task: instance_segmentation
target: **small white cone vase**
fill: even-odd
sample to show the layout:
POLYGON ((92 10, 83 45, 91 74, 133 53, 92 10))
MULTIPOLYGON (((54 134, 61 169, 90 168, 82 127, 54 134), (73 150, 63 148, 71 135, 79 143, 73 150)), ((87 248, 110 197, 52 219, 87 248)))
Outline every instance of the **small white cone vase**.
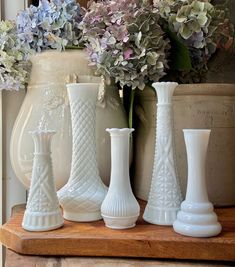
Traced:
POLYGON ((25 230, 32 231, 47 231, 59 228, 63 225, 63 220, 62 213, 60 209, 56 191, 52 169, 51 150, 51 139, 55 132, 56 131, 39 130, 37 131, 31 132, 34 142, 35 149, 33 165, 31 182, 27 204, 23 219, 22 226, 25 230))
POLYGON ((176 232, 186 236, 197 237, 209 237, 217 235, 220 233, 222 228, 220 224, 217 220, 217 216, 213 210, 213 205, 209 202, 207 193, 205 169, 207 148, 209 142, 210 130, 204 130, 191 129, 187 130, 183 130, 186 146, 188 166, 188 179, 186 195, 186 199, 182 202, 180 210, 177 215, 177 220, 174 222, 173 227, 176 232))
POLYGON ((147 206, 146 206, 143 217, 145 221, 153 224, 164 225, 172 225, 176 218, 182 200, 180 188, 176 170, 176 163, 174 157, 174 147, 173 132, 172 99, 173 93, 178 84, 173 82, 158 82, 152 84, 156 91, 158 100, 157 107, 156 139, 155 148, 154 164, 151 185, 147 206))
POLYGON ((63 215, 65 219, 73 221, 94 221, 102 218, 100 209, 107 192, 107 188, 103 183, 99 175, 96 154, 95 128, 96 112, 96 104, 100 83, 76 83, 74 84, 68 84, 67 87, 71 110, 73 144, 72 153, 72 161, 70 177, 67 184, 63 188, 59 190, 58 195, 60 203, 63 208, 63 215))
POLYGON ((134 227, 138 218, 140 211, 140 207, 136 199, 133 194, 130 183, 129 170, 129 143, 130 135, 135 129, 124 128, 120 129, 113 128, 111 129, 105 129, 110 133, 111 139, 111 177, 110 186, 107 195, 104 200, 101 207, 101 213, 107 227, 114 229, 123 229, 130 228, 134 227))

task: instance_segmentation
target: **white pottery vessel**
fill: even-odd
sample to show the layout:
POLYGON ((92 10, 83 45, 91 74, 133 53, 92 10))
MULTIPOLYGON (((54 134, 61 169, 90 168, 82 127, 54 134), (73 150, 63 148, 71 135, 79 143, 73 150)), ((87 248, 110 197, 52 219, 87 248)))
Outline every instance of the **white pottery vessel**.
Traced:
MULTIPOLYGON (((10 153, 11 157, 11 164, 16 175, 26 188, 29 189, 32 169, 34 146, 28 132, 32 129, 37 129, 44 126, 51 129, 55 129, 57 133, 52 142, 52 156, 54 168, 53 170, 57 189, 61 188, 68 180, 70 171, 72 150, 72 137, 70 109, 66 87, 66 83, 81 82, 97 82, 97 77, 94 77, 91 69, 88 65, 88 61, 85 52, 81 50, 72 50, 63 52, 49 51, 34 55, 31 59, 32 65, 32 69, 29 84, 25 98, 13 128, 11 139, 10 153)), ((109 180, 111 166, 109 136, 105 129, 108 127, 127 127, 127 119, 116 86, 107 86, 105 92, 101 94, 97 103, 96 136, 96 140, 98 152, 98 163, 100 175, 107 185, 109 180)))
POLYGON ((101 213, 107 227, 114 229, 123 229, 130 228, 134 227, 138 218, 140 212, 140 208, 138 203, 133 194, 130 183, 129 170, 129 145, 130 135, 135 129, 123 128, 121 129, 113 128, 106 130, 110 133, 111 139, 111 158, 112 162, 111 167, 111 177, 110 186, 107 194, 102 204, 101 209, 101 213))
POLYGON ((181 199, 181 195, 174 156, 174 142, 172 125, 173 127, 172 106, 172 96, 175 89, 178 84, 171 82, 153 83, 153 86, 158 94, 157 113, 157 123, 155 148, 154 163, 151 185, 147 206, 146 206, 143 217, 145 221, 155 224, 164 225, 172 225, 176 218, 177 213, 180 207, 181 199))
MULTIPOLYGON (((185 197, 187 178, 187 160, 182 129, 187 128, 192 128, 202 129, 209 128, 213 129, 210 139, 208 150, 208 157, 206 163, 206 172, 208 187, 208 193, 210 201, 217 206, 222 206, 235 205, 235 181, 234 177, 235 169, 235 108, 235 84, 188 84, 177 86, 174 93, 173 100, 174 126, 174 132, 176 151, 176 158, 177 168, 179 175, 181 187, 183 197, 185 197)), ((150 187, 154 156, 155 137, 156 127, 156 96, 153 89, 146 88, 143 92, 138 91, 136 97, 135 111, 137 115, 136 120, 134 138, 135 155, 134 160, 134 168, 133 187, 135 195, 140 199, 147 200, 150 187)))
POLYGON ((210 134, 211 130, 204 130, 190 129, 188 130, 184 130, 184 136, 186 145, 188 164, 188 179, 186 197, 185 201, 183 201, 181 205, 181 209, 177 215, 177 220, 174 222, 173 227, 176 232, 186 236, 199 237, 209 237, 217 235, 221 232, 221 225, 217 222, 217 217, 213 210, 213 206, 211 202, 209 202, 208 198, 206 182, 206 174, 205 170, 206 160, 206 155, 209 139, 210 134))
POLYGON ((55 132, 53 131, 33 131, 32 134, 35 146, 35 151, 34 156, 32 176, 28 199, 25 213, 23 219, 22 226, 25 230, 32 231, 47 231, 61 227, 63 224, 63 220, 62 213, 60 209, 58 199, 56 194, 56 190, 53 176, 50 145, 51 147, 51 139, 55 132))
POLYGON ((96 104, 100 83, 76 83, 67 85, 71 110, 72 126, 72 137, 73 141, 72 160, 71 171, 69 179, 66 185, 58 191, 58 195, 60 203, 63 209, 63 215, 65 219, 73 221, 92 221, 102 219, 100 208, 105 196, 107 192, 107 188, 103 183, 99 175, 96 153, 95 131, 96 111, 96 104))

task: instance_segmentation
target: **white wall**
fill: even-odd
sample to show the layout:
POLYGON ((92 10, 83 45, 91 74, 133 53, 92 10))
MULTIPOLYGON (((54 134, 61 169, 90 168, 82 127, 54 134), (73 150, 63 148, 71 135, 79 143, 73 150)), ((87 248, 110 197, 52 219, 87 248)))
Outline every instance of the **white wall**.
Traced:
MULTIPOLYGON (((3 130, 3 193, 4 191, 3 199, 4 206, 3 207, 3 223, 10 217, 11 212, 11 208, 15 205, 21 203, 25 203, 26 199, 26 191, 16 177, 12 169, 10 161, 10 156, 9 149, 10 139, 12 128, 25 94, 23 91, 19 92, 8 92, 4 91, 2 95, 2 108, 3 130)), ((17 12, 25 7, 25 0, 2 0, 3 4, 2 9, 3 19, 15 19, 17 12)))
POLYGON ((23 0, 2 0, 3 4, 3 9, 2 11, 3 19, 15 19, 16 15, 18 11, 24 9, 27 1, 23 0))
MULTIPOLYGON (((0 122, 1 120, 0 129, 0 148, 2 147, 2 151, 0 150, 0 177, 2 181, 0 184, 0 196, 2 200, 0 206, 0 224, 4 223, 10 216, 12 207, 17 204, 26 202, 26 191, 20 183, 16 177, 12 169, 10 162, 9 149, 10 139, 12 128, 25 94, 25 92, 21 92, 4 92, 0 94, 0 122)), ((20 9, 24 9, 25 5, 25 0, 0 0, 0 19, 14 19, 17 13, 20 9)), ((0 267, 4 266, 3 265, 4 259, 2 248, 0 245, 0 267)))

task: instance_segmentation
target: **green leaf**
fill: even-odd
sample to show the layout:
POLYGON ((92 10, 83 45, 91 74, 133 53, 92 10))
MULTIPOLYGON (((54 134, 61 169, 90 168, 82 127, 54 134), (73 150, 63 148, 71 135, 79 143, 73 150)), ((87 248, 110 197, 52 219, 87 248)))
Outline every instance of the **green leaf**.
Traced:
POLYGON ((172 51, 171 56, 171 65, 170 67, 175 70, 186 71, 190 71, 192 68, 191 60, 189 52, 188 47, 180 41, 176 34, 173 32, 168 28, 167 27, 166 31, 171 42, 171 47, 172 51))

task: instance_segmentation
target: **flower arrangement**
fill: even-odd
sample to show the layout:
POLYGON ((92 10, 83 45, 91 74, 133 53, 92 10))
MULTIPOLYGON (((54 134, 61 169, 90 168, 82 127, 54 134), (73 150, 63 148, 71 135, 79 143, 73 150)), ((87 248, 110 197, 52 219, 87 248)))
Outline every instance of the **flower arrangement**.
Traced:
MULTIPOLYGON (((224 34, 224 29, 228 29, 231 25, 226 17, 226 8, 212 5, 210 0, 155 0, 154 5, 158 10, 161 17, 164 29, 168 34, 171 40, 172 47, 176 49, 178 55, 173 52, 171 68, 176 70, 187 71, 181 75, 191 72, 188 76, 189 79, 196 77, 196 81, 200 81, 200 75, 197 75, 208 69, 207 68, 207 63, 218 47, 224 46, 228 46, 228 43, 232 44, 231 40, 232 38, 230 34, 224 34), (222 42, 227 43, 222 45, 222 42), (178 51, 180 46, 180 51, 178 51)), ((181 76, 181 82, 196 82, 194 81, 183 81, 185 77, 181 76)), ((232 28, 227 31, 233 34, 233 30, 232 28)))
POLYGON ((127 86, 133 89, 138 88, 143 90, 146 84, 157 81, 165 75, 165 70, 167 67, 167 52, 169 49, 169 42, 165 37, 164 33, 158 22, 159 16, 155 11, 150 4, 144 3, 139 0, 121 0, 117 1, 113 0, 105 0, 97 3, 92 2, 88 9, 88 11, 85 15, 82 24, 85 41, 91 64, 96 66, 99 74, 104 76, 106 80, 113 79, 122 87, 127 86))
POLYGON ((20 43, 19 39, 17 37, 17 33, 16 26, 15 22, 6 20, 8 21, 1 21, 0 24, 0 83, 0 90, 4 89, 9 90, 18 90, 26 87, 24 86, 28 81, 29 76, 28 65, 24 60, 26 52, 24 48, 20 43))
POLYGON ((221 41, 231 44, 231 34, 222 34, 224 29, 228 29, 229 23, 226 17, 225 7, 213 6, 210 0, 155 0, 153 7, 144 1, 138 0, 129 0, 113 1, 105 0, 97 3, 91 3, 83 20, 83 32, 86 39, 87 50, 90 58, 91 64, 96 66, 99 74, 104 75, 106 79, 111 78, 120 84, 122 88, 126 85, 133 88, 143 89, 145 84, 157 81, 168 73, 167 79, 181 80, 179 82, 196 82, 200 81, 202 75, 207 69, 207 63, 218 47, 221 47, 221 41), (167 70, 167 62, 169 62, 170 68, 167 70))
POLYGON ((76 0, 41 0, 38 7, 32 5, 28 8, 20 12, 17 16, 17 25, 18 35, 23 45, 26 46, 29 51, 34 52, 40 52, 49 49, 56 49, 60 51, 65 49, 65 47, 71 47, 75 46, 78 47, 81 41, 82 32, 80 28, 80 23, 82 19, 83 10, 80 7, 76 0))
POLYGON ((155 0, 153 5, 149 4, 147 0, 103 0, 99 2, 91 2, 86 13, 75 0, 40 0, 39 7, 31 6, 17 15, 16 24, 12 22, 2 22, 0 31, 1 45, 1 57, 0 62, 1 88, 13 88, 17 90, 23 87, 28 78, 27 67, 24 61, 30 54, 50 49, 56 49, 61 51, 67 48, 79 48, 85 44, 91 64, 96 67, 98 74, 104 76, 107 81, 113 80, 122 87, 137 88, 143 90, 146 84, 158 81, 165 76, 169 80, 177 80, 181 82, 200 82, 200 76, 207 68, 208 61, 215 52, 218 47, 231 47, 233 40, 232 36, 234 32, 226 16, 226 8, 222 6, 214 6, 211 0, 155 0))

